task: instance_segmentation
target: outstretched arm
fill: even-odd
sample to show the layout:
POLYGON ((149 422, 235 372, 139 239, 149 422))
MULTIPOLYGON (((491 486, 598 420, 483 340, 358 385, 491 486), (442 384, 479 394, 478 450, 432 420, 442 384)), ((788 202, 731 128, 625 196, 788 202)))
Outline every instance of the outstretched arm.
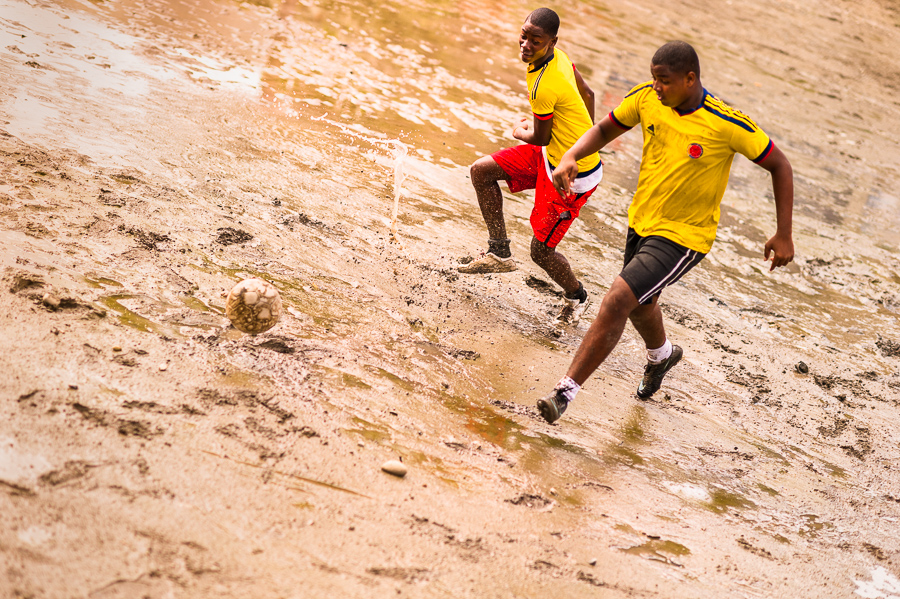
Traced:
POLYGON ((573 66, 575 78, 578 91, 587 109, 592 123, 595 123, 595 94, 585 81, 579 71, 573 66))
POLYGON ((792 167, 787 158, 778 147, 773 146, 772 151, 759 165, 771 173, 776 210, 777 229, 775 235, 768 240, 764 248, 764 259, 772 262, 770 270, 786 265, 792 261, 794 256, 794 248, 792 236, 793 180, 792 167))
POLYGON ((625 132, 626 130, 614 123, 608 115, 601 119, 599 123, 590 128, 564 155, 553 173, 553 182, 554 186, 560 194, 569 194, 571 185, 578 173, 577 161, 598 151, 625 132))

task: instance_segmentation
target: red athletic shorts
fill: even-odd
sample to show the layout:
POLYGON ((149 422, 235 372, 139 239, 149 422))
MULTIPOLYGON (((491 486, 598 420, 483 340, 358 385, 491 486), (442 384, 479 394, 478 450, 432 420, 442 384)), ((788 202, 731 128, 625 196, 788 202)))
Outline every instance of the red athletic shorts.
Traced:
POLYGON ((548 176, 540 146, 525 144, 501 150, 491 156, 509 177, 507 183, 512 193, 535 188, 535 204, 531 214, 530 221, 535 237, 549 248, 554 248, 564 237, 574 219, 578 217, 580 210, 596 188, 582 194, 571 194, 569 198, 563 199, 557 192, 548 176))

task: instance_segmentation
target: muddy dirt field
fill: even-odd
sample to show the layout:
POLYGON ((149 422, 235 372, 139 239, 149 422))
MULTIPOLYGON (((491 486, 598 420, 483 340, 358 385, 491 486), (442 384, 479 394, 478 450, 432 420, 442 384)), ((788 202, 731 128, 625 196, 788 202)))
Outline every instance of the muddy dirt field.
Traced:
POLYGON ((461 260, 479 255, 486 237, 466 167, 478 157, 512 143, 508 125, 528 108, 515 47, 519 25, 533 6, 520 3, 213 0, 0 0, 0 501, 0 598, 341 597, 867 597, 900 597, 900 150, 898 146, 900 13, 892 1, 732 2, 562 2, 560 42, 596 92, 601 115, 648 75, 650 55, 664 41, 683 38, 699 48, 705 87, 753 117, 791 159, 795 173, 795 264, 770 274, 761 249, 775 225, 768 173, 738 157, 724 201, 718 241, 706 261, 661 297, 669 334, 686 355, 650 402, 633 394, 645 365, 642 343, 632 328, 555 426, 540 419, 533 404, 559 380, 621 263, 628 203, 636 183, 640 138, 632 132, 604 151, 605 179, 561 246, 596 304, 577 328, 551 326, 562 295, 528 259, 530 196, 505 194, 507 221, 520 271, 478 278, 455 272, 461 260), (255 275, 278 287, 286 312, 277 327, 255 337, 236 331, 224 316, 226 294, 238 281, 255 275), (400 460, 409 472, 401 479, 380 470, 387 460, 400 460))

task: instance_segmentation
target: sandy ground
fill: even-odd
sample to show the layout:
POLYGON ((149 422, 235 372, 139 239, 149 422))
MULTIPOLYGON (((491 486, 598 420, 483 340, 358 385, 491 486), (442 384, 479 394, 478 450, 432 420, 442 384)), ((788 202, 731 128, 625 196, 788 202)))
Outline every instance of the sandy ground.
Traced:
MULTIPOLYGON (((180 2, 0 0, 0 305, 0 597, 30 597, 885 597, 900 596, 900 325, 898 158, 900 14, 891 2, 672 2, 565 2, 561 46, 577 61, 606 111, 647 74, 649 58, 663 40, 683 37, 700 49, 706 87, 754 117, 792 160, 796 178, 795 265, 771 275, 760 255, 775 224, 768 175, 742 158, 736 159, 716 247, 701 267, 662 296, 670 337, 685 348, 685 359, 650 402, 633 396, 644 365, 641 344, 631 328, 558 425, 544 424, 532 406, 562 375, 590 320, 560 331, 549 324, 561 295, 527 259, 529 196, 506 195, 508 223, 522 270, 502 276, 464 277, 454 271, 461 257, 478 255, 485 237, 465 167, 478 156, 510 143, 507 123, 527 109, 513 43, 528 6, 522 3, 180 2), (249 275, 275 283, 287 309, 281 323, 265 334, 250 337, 230 328, 223 314, 226 291, 249 275), (386 460, 401 459, 410 472, 402 480, 380 471, 386 460), (397 236, 390 234, 393 201, 399 190, 397 236)), ((606 179, 562 247, 597 303, 617 272, 641 141, 631 133, 604 153, 606 179)))

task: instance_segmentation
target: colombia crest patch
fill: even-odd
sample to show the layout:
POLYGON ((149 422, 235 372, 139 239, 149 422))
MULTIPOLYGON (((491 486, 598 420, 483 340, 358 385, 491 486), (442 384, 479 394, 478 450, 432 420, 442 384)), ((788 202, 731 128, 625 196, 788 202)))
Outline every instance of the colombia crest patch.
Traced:
POLYGON ((689 155, 691 159, 696 159, 702 156, 704 151, 702 146, 696 143, 692 143, 689 147, 689 155))

